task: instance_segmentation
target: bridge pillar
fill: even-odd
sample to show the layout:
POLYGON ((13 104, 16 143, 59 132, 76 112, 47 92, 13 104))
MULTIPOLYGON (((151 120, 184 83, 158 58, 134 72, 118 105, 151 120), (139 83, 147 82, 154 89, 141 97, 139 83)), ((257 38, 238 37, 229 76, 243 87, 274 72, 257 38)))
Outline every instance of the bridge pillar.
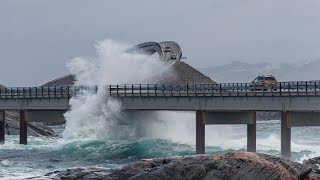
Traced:
POLYGON ((281 153, 282 157, 287 158, 291 158, 291 127, 288 126, 288 116, 287 112, 282 112, 281 115, 281 153))
POLYGON ((20 144, 27 144, 27 123, 26 114, 26 110, 20 110, 20 144))
POLYGON ((5 140, 5 112, 4 110, 0 110, 0 144, 4 144, 5 140))
POLYGON ((205 125, 203 117, 204 111, 196 111, 196 154, 205 154, 205 125))
POLYGON ((250 152, 256 152, 256 112, 252 112, 252 117, 251 117, 252 119, 251 120, 252 124, 247 124, 247 151, 250 152))

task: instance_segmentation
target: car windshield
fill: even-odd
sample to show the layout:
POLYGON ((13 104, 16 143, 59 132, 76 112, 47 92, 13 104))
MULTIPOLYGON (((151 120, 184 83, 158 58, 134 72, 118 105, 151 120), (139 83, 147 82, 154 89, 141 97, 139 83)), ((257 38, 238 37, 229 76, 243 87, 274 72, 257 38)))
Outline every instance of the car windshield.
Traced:
POLYGON ((273 77, 265 77, 265 80, 275 80, 275 78, 273 77))
POLYGON ((257 77, 256 80, 258 81, 262 81, 263 79, 263 77, 257 77))

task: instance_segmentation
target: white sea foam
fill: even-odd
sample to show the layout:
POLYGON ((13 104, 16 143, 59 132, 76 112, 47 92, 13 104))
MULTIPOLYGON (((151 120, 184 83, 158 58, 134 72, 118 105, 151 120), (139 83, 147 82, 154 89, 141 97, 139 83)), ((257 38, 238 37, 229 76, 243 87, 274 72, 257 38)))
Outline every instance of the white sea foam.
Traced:
POLYGON ((97 54, 97 58, 76 58, 68 62, 67 65, 71 72, 76 75, 77 79, 75 85, 99 85, 98 94, 87 92, 70 100, 71 110, 65 114, 66 122, 65 130, 62 135, 66 138, 76 137, 93 138, 118 138, 118 136, 124 137, 133 135, 131 131, 137 129, 134 127, 130 128, 129 131, 124 132, 123 123, 127 124, 129 123, 139 125, 136 123, 131 123, 131 117, 122 112, 121 111, 121 104, 116 100, 109 97, 105 87, 108 84, 115 84, 136 83, 148 78, 163 71, 164 63, 155 57, 141 54, 134 54, 124 53, 128 46, 117 43, 111 40, 104 40, 96 44, 97 54))

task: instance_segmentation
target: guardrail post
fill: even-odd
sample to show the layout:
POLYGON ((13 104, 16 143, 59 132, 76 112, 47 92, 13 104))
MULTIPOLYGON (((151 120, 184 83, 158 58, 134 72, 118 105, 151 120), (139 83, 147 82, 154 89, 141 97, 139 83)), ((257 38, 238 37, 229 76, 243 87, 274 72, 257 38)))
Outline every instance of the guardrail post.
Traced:
POLYGON ((119 89, 117 84, 116 89, 117 96, 119 96, 119 89))
POLYGON ((203 85, 203 96, 205 96, 205 85, 203 83, 202 87, 203 85))
POLYGON ((222 84, 219 85, 219 91, 221 96, 222 90, 222 84))
POLYGON ((134 85, 131 86, 132 90, 132 96, 134 96, 134 88, 133 90, 134 86, 134 85))
POLYGON ((306 96, 308 92, 308 82, 306 80, 306 96))
POLYGON ((141 88, 141 84, 139 84, 139 85, 140 97, 142 92, 141 88))
POLYGON ((67 93, 68 96, 68 99, 70 99, 70 86, 67 86, 68 95, 67 93))
POLYGON ((189 96, 189 84, 187 84, 186 87, 187 96, 189 96))
POLYGON ((44 93, 43 89, 44 90, 43 86, 42 85, 41 88, 41 95, 43 99, 44 93))
POLYGON ((149 96, 149 84, 147 84, 147 96, 149 96))
POLYGON ((238 91, 238 82, 236 86, 237 87, 237 91, 235 92, 237 92, 237 96, 239 96, 238 91))
POLYGON ((279 88, 280 96, 282 96, 282 92, 281 94, 282 90, 282 82, 279 83, 279 88))
POLYGON ((155 83, 154 87, 155 85, 155 96, 157 96, 157 85, 155 83))
POLYGON ((126 97, 126 85, 124 85, 124 94, 126 97))
POLYGON ((291 91, 290 82, 288 84, 288 95, 290 96, 291 95, 291 91))
POLYGON ((314 94, 316 97, 316 82, 314 82, 314 94))
POLYGON ((213 93, 214 86, 212 82, 211 87, 211 96, 213 96, 213 95, 214 91, 213 93))
POLYGON ((4 144, 5 140, 5 112, 4 110, 0 110, 0 144, 4 144))

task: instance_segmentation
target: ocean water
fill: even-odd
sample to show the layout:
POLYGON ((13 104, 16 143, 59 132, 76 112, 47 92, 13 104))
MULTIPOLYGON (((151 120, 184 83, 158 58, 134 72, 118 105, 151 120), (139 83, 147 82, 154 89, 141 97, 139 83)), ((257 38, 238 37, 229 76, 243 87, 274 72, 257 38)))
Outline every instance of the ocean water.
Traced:
MULTIPOLYGON (((62 138, 28 137, 28 145, 19 145, 19 136, 6 136, 6 143, 0 146, 0 179, 22 179, 28 177, 40 176, 53 171, 77 167, 98 166, 112 169, 120 167, 127 163, 142 159, 167 157, 172 156, 195 155, 195 112, 189 112, 152 111, 132 112, 124 112, 120 102, 113 98, 109 97, 105 87, 106 84, 123 84, 138 83, 147 78, 155 75, 160 76, 169 66, 158 58, 139 54, 128 54, 124 51, 129 47, 110 40, 99 41, 95 46, 97 53, 97 57, 78 57, 67 62, 67 68, 78 78, 74 85, 98 85, 98 91, 95 95, 89 91, 80 92, 70 100, 71 108, 65 115, 66 121, 66 126, 53 127, 55 131, 61 134, 62 138)), ((223 154, 227 152, 246 151, 246 125, 214 125, 206 126, 206 154, 223 154)), ((298 162, 316 156, 320 156, 320 127, 294 127, 292 131, 292 159, 298 162)), ((280 123, 278 119, 269 121, 258 121, 257 128, 257 151, 278 156, 280 152, 280 123)))
MULTIPOLYGON (((19 145, 19 137, 10 135, 6 137, 6 143, 0 146, 0 179, 19 179, 42 175, 57 170, 62 170, 67 168, 95 166, 109 168, 118 168, 127 163, 142 159, 167 157, 170 156, 195 155, 195 143, 181 143, 179 139, 175 140, 162 138, 137 137, 128 139, 109 140, 87 139, 72 139, 37 137, 29 137, 28 141, 29 145, 19 145)), ((242 151, 246 151, 246 126, 242 125, 214 125, 206 127, 206 154, 223 154, 227 152, 242 151), (210 131, 218 131, 226 131, 225 135, 220 133, 215 136, 211 136, 210 131)), ((292 129, 292 159, 298 162, 319 155, 320 145, 319 141, 320 133, 320 127, 296 127, 292 129)), ((279 156, 280 152, 280 121, 275 120, 269 121, 258 121, 257 128, 257 151, 263 153, 279 156)), ((60 126, 54 128, 57 133, 62 132, 64 127, 60 126)), ((189 132, 195 140, 195 132, 189 132)))

